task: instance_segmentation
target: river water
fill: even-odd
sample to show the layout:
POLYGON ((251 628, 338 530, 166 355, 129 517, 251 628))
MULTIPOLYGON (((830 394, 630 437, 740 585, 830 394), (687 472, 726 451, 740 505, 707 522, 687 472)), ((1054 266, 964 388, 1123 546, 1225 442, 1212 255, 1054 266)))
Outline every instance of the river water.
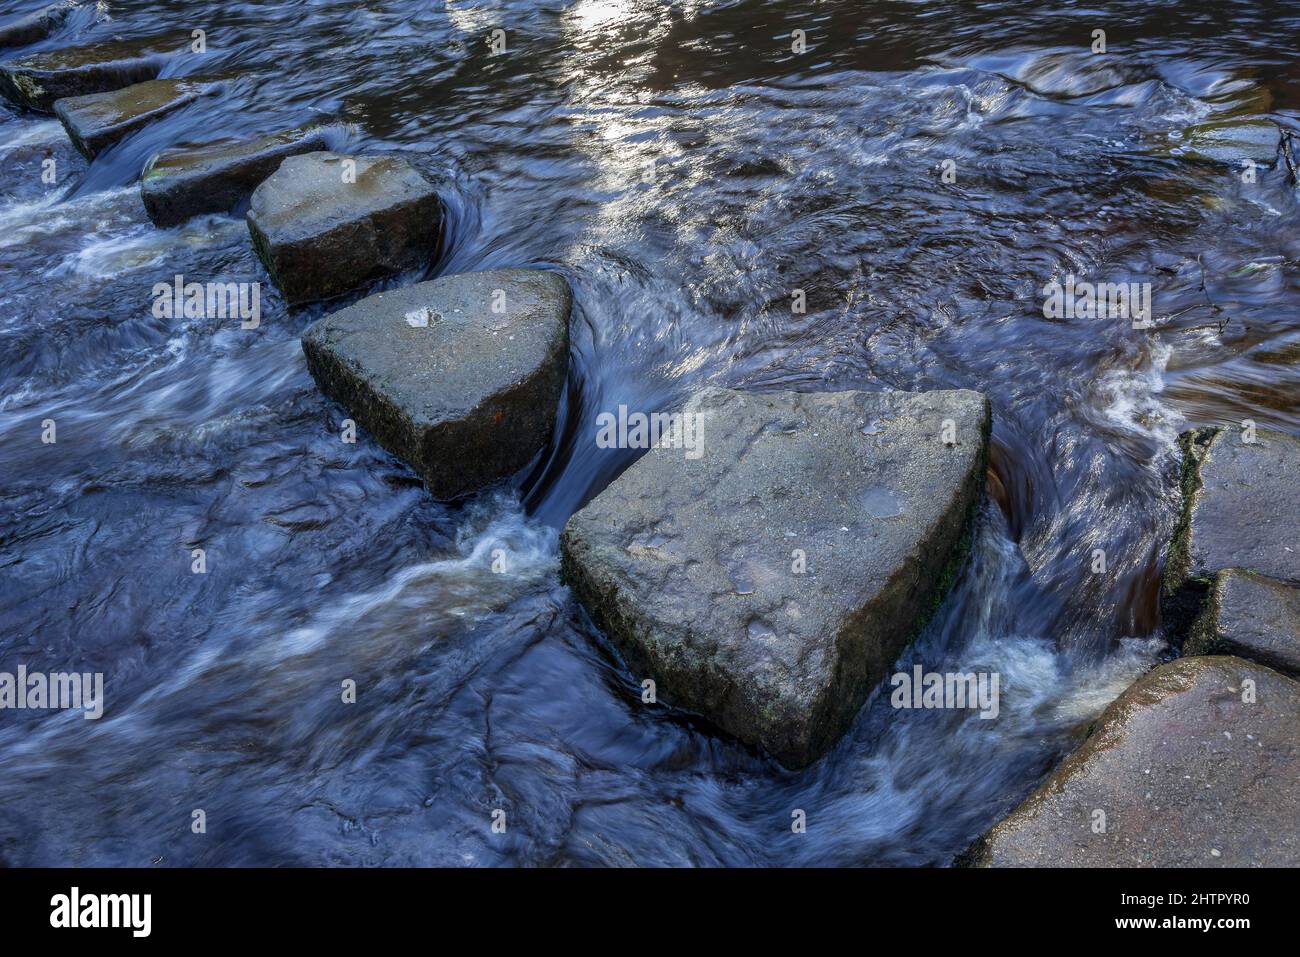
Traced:
POLYGON ((10 864, 945 865, 1035 786, 1111 698, 1168 650, 1156 610, 1160 552, 1173 520, 1177 432, 1191 425, 1254 423, 1300 434, 1300 215, 1285 163, 1266 148, 1253 178, 1205 145, 1223 130, 1300 129, 1299 10, 1265 3, 649 2, 645 0, 213 2, 114 0, 100 25, 84 14, 40 47, 74 44, 92 30, 135 36, 206 29, 208 52, 174 59, 166 74, 223 77, 219 91, 85 164, 52 119, 3 113, 0 126, 0 670, 104 672, 105 714, 6 711, 0 717, 0 861, 10 864), (664 706, 652 707, 558 580, 557 528, 636 454, 595 448, 595 416, 604 410, 671 408, 703 383, 764 390, 976 388, 990 395, 995 415, 989 491, 971 558, 947 604, 898 667, 999 672, 1001 713, 896 711, 878 694, 826 758, 796 774, 664 706), (427 275, 514 265, 559 269, 575 288, 571 370, 556 435, 536 466, 510 485, 453 507, 430 500, 411 470, 363 436, 341 443, 342 410, 315 389, 298 346, 305 325, 338 304, 286 312, 252 253, 242 218, 210 215, 164 231, 146 221, 135 182, 142 162, 161 146, 333 121, 347 149, 403 151, 440 181, 450 214, 445 251, 427 275), (1043 285, 1069 277, 1151 284, 1154 325, 1043 315, 1043 285), (188 281, 264 282, 261 321, 154 318, 151 289, 179 273, 188 281), (357 704, 340 702, 342 680, 357 682, 357 704), (506 53, 487 49, 494 28, 506 30, 506 53), (192 549, 205 549, 207 573, 192 573, 192 549), (1107 53, 1091 52, 1093 29, 1106 30, 1107 53), (45 158, 56 159, 57 184, 40 180, 45 158), (793 289, 805 290, 807 312, 791 312, 793 289), (1094 549, 1106 551, 1107 573, 1092 573, 1094 549))

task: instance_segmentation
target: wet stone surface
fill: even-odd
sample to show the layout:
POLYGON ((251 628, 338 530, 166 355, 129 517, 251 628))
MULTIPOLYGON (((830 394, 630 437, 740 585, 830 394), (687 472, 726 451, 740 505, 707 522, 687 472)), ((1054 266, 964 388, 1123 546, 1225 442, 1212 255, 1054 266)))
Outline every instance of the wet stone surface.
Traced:
POLYGON ((157 77, 168 56, 184 47, 185 41, 174 36, 124 40, 108 38, 84 45, 34 54, 0 65, 0 93, 17 105, 40 112, 53 112, 55 102, 60 99, 113 91, 157 77))
POLYGON ((55 112, 76 148, 87 158, 92 159, 105 149, 137 130, 191 103, 210 89, 206 83, 183 80, 149 80, 117 91, 61 99, 55 105, 55 112))
POLYGON ((44 38, 65 21, 67 15, 79 5, 69 0, 51 4, 31 13, 8 18, 0 22, 0 47, 9 47, 29 44, 44 38))
POLYGON ((254 139, 169 149, 155 156, 141 175, 141 196, 150 219, 159 227, 170 227, 201 213, 230 211, 252 193, 260 183, 276 171, 285 157, 326 149, 327 130, 318 128, 289 130, 254 139))

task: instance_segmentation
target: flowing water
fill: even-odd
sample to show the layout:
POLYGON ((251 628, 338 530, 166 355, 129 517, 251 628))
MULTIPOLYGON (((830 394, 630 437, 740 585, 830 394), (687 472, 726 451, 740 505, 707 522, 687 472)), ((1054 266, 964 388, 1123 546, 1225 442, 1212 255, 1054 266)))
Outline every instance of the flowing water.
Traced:
POLYGON ((1269 3, 652 2, 648 0, 212 2, 119 0, 79 16, 38 48, 70 45, 87 35, 207 31, 208 53, 176 57, 166 74, 222 77, 218 91, 85 164, 52 119, 4 113, 0 129, 0 670, 104 672, 105 714, 6 711, 0 724, 0 861, 11 864, 946 864, 1036 785, 1110 699, 1168 649, 1156 606, 1162 547, 1173 521, 1177 431, 1243 421, 1300 434, 1300 215, 1285 159, 1264 148, 1255 181, 1213 152, 1219 133, 1300 128, 1299 10, 1269 3), (636 454, 595 447, 595 416, 607 409, 671 409, 703 383, 763 390, 974 388, 989 394, 995 412, 989 500, 956 590, 898 667, 999 672, 1001 712, 896 711, 877 693, 839 744, 811 768, 791 773, 684 713, 640 704, 640 688, 558 581, 557 528, 636 454), (212 215, 163 231, 146 221, 135 184, 141 164, 160 147, 329 121, 343 149, 401 151, 439 180, 451 217, 444 251, 426 275, 515 265, 560 270, 575 288, 571 370, 554 439, 528 474, 456 507, 430 500, 412 471, 369 440, 339 441, 344 412, 315 389, 299 350, 301 330, 338 303, 286 312, 252 253, 242 218, 212 215), (1154 323, 1043 316, 1044 284, 1069 277, 1152 284, 1154 323), (261 321, 154 318, 152 287, 180 273, 188 281, 264 282, 261 321), (488 51, 493 29, 506 29, 506 53, 488 51), (342 680, 357 682, 357 704, 340 702, 342 680), (191 573, 192 549, 205 549, 207 573, 191 573), (1093 549, 1106 550, 1108 572, 1092 573, 1093 549), (1089 50, 1096 28, 1107 32, 1106 54, 1089 50), (207 834, 191 833, 193 810, 205 811, 207 834), (46 158, 56 159, 57 184, 41 182, 46 158), (791 832, 794 810, 807 812, 807 833, 791 832))

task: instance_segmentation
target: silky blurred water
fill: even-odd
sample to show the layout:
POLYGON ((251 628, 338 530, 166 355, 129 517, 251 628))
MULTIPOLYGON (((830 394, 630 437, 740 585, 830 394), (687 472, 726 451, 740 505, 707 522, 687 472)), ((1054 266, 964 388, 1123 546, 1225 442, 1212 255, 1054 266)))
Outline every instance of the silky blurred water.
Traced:
POLYGON ((1165 650, 1156 607, 1160 552, 1173 520, 1176 433, 1187 426, 1243 422, 1300 434, 1300 246, 1296 188, 1275 149, 1248 183, 1237 160, 1203 147, 1225 124, 1300 130, 1297 6, 1253 3, 569 2, 124 2, 78 15, 36 50, 95 38, 207 31, 208 53, 174 57, 166 75, 222 77, 220 90, 85 163, 52 119, 4 112, 0 131, 0 670, 103 671, 106 713, 0 711, 0 862, 15 865, 615 864, 944 865, 1033 788, 1104 705, 1165 650), (639 687, 558 581, 557 528, 636 454, 595 447, 595 415, 607 409, 671 409, 703 383, 763 390, 976 388, 995 409, 989 496, 970 561, 937 618, 898 666, 999 672, 1001 713, 896 711, 878 694, 826 758, 794 774, 679 711, 641 704, 639 687), (457 507, 431 501, 413 472, 370 440, 339 441, 345 412, 316 391, 300 354, 299 333, 338 302, 288 313, 252 253, 242 219, 214 214, 162 231, 146 221, 135 181, 158 148, 329 121, 348 149, 401 151, 439 181, 450 215, 446 250, 426 275, 517 265, 560 270, 575 288, 571 370, 556 434, 533 469, 457 507), (1067 277, 1152 283, 1155 323, 1043 317, 1043 286, 1067 277), (189 281, 263 282, 262 321, 154 318, 152 288, 180 273, 189 281), (487 37, 500 27, 508 50, 492 56, 487 37), (207 574, 191 573, 193 548, 206 550, 207 574), (1091 53, 1092 30, 1106 30, 1107 53, 1091 53), (343 680, 356 681, 357 703, 340 702, 343 680), (807 312, 790 311, 793 289, 806 291, 807 312), (1096 548, 1107 551, 1108 572, 1092 574, 1096 548), (193 810, 206 812, 206 834, 191 833, 193 810))

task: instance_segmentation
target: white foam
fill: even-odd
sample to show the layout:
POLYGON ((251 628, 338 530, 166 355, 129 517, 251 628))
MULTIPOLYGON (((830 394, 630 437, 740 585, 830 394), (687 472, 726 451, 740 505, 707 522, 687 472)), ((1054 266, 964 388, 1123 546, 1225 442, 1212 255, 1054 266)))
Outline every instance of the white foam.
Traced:
POLYGON ((466 523, 457 530, 455 555, 406 567, 375 589, 332 599, 313 621, 287 634, 275 650, 277 658, 309 652, 340 630, 354 628, 374 612, 391 606, 436 608, 441 613, 460 618, 501 605, 512 590, 510 586, 532 581, 553 570, 557 561, 556 530, 533 522, 524 515, 517 502, 495 496, 471 509, 466 523), (480 525, 490 511, 500 511, 484 526, 480 525))
POLYGON ((1121 430, 1141 435, 1154 440, 1162 447, 1171 450, 1175 447, 1184 421, 1182 415, 1158 399, 1165 386, 1164 374, 1173 348, 1157 339, 1151 347, 1148 362, 1137 368, 1108 371, 1098 380, 1096 388, 1102 403, 1101 414, 1106 422, 1121 430))

